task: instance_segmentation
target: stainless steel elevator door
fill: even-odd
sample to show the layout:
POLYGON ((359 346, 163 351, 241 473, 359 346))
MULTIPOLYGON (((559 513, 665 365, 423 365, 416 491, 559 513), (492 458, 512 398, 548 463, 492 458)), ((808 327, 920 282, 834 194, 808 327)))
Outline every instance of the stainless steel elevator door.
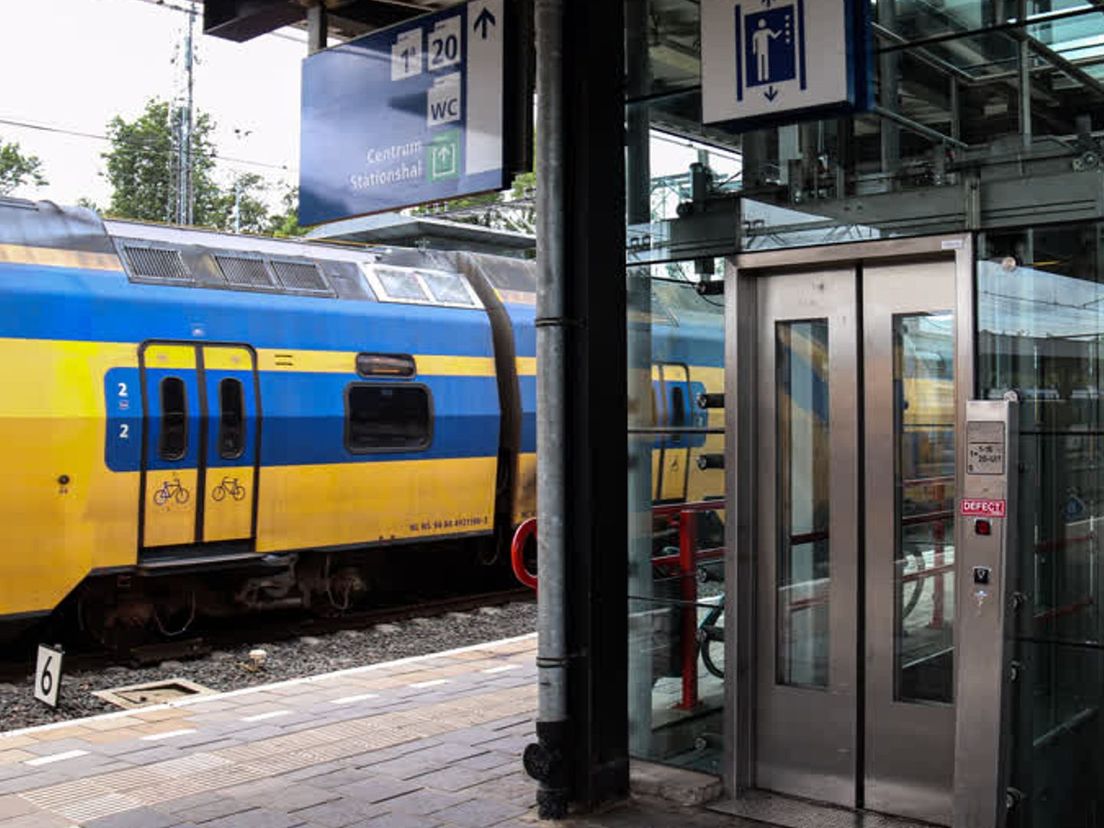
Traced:
POLYGON ((857 312, 857 282, 854 268, 770 277, 759 282, 757 416, 759 437, 758 633, 756 735, 756 782, 760 787, 842 805, 854 805, 857 752, 857 627, 855 594, 860 536, 858 523, 857 312))
POLYGON ((755 784, 763 789, 950 825, 954 730, 953 698, 954 322, 954 263, 924 262, 908 265, 848 267, 765 276, 757 283, 757 618, 755 784))
POLYGON ((954 622, 955 386, 954 263, 945 261, 865 266, 863 273, 863 333, 865 457, 865 630, 866 658, 864 803, 867 808, 949 825, 951 821, 954 754, 954 622))

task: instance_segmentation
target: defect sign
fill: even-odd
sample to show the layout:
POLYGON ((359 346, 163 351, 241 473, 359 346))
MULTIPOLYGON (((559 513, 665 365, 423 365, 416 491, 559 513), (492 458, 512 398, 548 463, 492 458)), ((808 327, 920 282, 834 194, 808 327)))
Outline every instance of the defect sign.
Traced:
POLYGON ((960 503, 960 513, 964 516, 973 517, 1006 518, 1006 501, 1002 499, 962 499, 960 503))
POLYGON ((53 648, 40 644, 38 651, 37 662, 34 679, 34 697, 52 708, 57 707, 61 678, 63 651, 59 648, 53 648))

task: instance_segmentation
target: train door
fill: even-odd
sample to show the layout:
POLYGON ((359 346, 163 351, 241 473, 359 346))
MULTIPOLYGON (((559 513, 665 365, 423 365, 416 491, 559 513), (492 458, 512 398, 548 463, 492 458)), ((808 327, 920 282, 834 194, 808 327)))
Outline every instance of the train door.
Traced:
POLYGON ((253 350, 243 346, 202 346, 202 370, 206 415, 203 473, 202 542, 216 542, 250 539, 254 534, 254 507, 256 500, 256 467, 258 455, 258 411, 253 350))
POLYGON ((666 364, 659 366, 660 392, 665 414, 664 425, 672 430, 663 436, 657 483, 658 494, 656 499, 662 502, 683 501, 686 497, 689 470, 690 438, 688 434, 680 431, 691 426, 691 402, 689 372, 685 365, 666 364))
POLYGON ((248 540, 254 536, 259 407, 253 350, 241 345, 194 345, 190 343, 148 343, 140 349, 144 417, 147 423, 142 458, 141 547, 148 550, 217 542, 248 540))
POLYGON ((149 343, 139 349, 146 436, 142 454, 141 546, 146 548, 174 546, 194 543, 197 537, 198 491, 201 464, 200 443, 202 405, 199 390, 196 347, 190 344, 149 343))

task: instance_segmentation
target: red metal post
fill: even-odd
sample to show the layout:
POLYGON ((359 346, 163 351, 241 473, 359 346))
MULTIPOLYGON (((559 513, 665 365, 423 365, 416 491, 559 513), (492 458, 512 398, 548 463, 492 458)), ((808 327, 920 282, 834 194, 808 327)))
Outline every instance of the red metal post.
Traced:
POLYGON ((932 618, 928 625, 929 629, 942 629, 945 621, 945 573, 941 571, 944 563, 945 541, 945 525, 941 519, 933 525, 934 557, 934 573, 932 618))
POLYGON ((696 523, 694 510, 683 510, 677 516, 679 531, 679 571, 681 582, 681 597, 683 604, 681 613, 682 681, 682 696, 677 708, 690 711, 698 706, 697 641, 697 586, 695 549, 696 545, 696 523))

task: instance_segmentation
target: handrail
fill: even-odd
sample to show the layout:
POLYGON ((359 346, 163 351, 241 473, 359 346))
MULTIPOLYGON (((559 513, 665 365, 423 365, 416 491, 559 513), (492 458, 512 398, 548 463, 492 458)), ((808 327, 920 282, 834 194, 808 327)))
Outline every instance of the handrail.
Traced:
MULTIPOLYGON (((679 535, 678 553, 656 556, 651 561, 653 568, 677 563, 681 580, 681 629, 680 642, 682 653, 682 697, 675 707, 685 710, 695 709, 698 704, 698 685, 697 662, 699 647, 697 634, 698 620, 697 616, 698 584, 696 569, 700 561, 720 560, 724 555, 724 547, 696 551, 697 537, 695 515, 702 512, 724 510, 725 500, 714 500, 685 503, 663 504, 652 507, 653 517, 670 517, 679 535)), ((524 566, 523 553, 530 539, 538 531, 536 518, 530 518, 518 526, 511 543, 511 567, 516 578, 525 586, 536 590, 538 579, 524 566)))

